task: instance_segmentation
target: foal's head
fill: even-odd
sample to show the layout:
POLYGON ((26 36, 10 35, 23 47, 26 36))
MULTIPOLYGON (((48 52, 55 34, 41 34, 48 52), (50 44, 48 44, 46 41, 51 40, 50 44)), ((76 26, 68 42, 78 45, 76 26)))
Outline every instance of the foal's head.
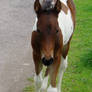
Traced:
POLYGON ((61 8, 62 7, 58 6, 59 2, 56 2, 58 3, 54 6, 56 7, 50 10, 45 10, 41 9, 40 3, 39 2, 35 4, 35 10, 37 14, 38 21, 37 22, 37 30, 33 32, 32 37, 32 44, 34 51, 39 54, 42 61, 44 65, 48 66, 48 65, 52 64, 54 60, 57 56, 57 53, 60 52, 61 54, 62 46, 62 36, 61 31, 58 24, 58 14, 61 8))

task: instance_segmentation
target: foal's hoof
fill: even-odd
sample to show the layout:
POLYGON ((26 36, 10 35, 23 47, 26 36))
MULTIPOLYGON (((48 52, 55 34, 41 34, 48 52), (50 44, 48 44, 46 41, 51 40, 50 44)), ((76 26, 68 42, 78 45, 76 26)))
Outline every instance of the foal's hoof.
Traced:
POLYGON ((47 90, 43 88, 42 89, 41 87, 40 92, 47 92, 47 90))
POLYGON ((56 92, 62 92, 61 89, 57 89, 59 90, 56 92))
POLYGON ((58 92, 57 89, 58 88, 54 88, 50 86, 47 90, 47 92, 58 92))
POLYGON ((47 86, 46 85, 42 85, 40 89, 40 92, 47 92, 47 86))

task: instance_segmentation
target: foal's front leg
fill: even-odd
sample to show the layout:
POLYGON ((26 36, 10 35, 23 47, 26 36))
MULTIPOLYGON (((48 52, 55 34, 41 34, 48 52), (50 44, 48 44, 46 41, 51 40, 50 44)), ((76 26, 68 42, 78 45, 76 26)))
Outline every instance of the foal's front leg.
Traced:
POLYGON ((47 67, 45 74, 45 76, 42 83, 41 87, 40 92, 47 92, 48 80, 48 71, 49 69, 47 67))
POLYGON ((41 58, 40 54, 34 53, 36 52, 33 52, 33 56, 35 67, 35 71, 36 73, 34 78, 35 84, 35 88, 36 92, 40 92, 40 90, 42 83, 43 79, 42 78, 42 67, 41 58))
POLYGON ((50 81, 50 85, 48 89, 47 88, 47 92, 58 92, 56 85, 56 80, 59 68, 60 65, 61 55, 60 53, 56 58, 54 62, 49 68, 50 81))

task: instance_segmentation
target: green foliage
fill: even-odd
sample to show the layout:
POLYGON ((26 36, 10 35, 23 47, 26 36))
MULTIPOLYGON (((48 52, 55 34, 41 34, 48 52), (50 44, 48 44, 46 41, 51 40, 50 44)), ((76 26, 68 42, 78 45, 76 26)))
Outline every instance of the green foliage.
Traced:
MULTIPOLYGON (((68 67, 65 73, 64 74, 62 86, 62 92, 92 92, 92 0, 75 0, 76 8, 77 12, 76 27, 75 34, 74 32, 73 38, 71 43, 71 47, 69 53, 68 63, 68 67)), ((25 91, 24 92, 28 92, 30 91, 26 91, 27 90, 31 90, 30 92, 35 92, 34 91, 33 86, 31 86, 26 88, 25 87, 25 91)))

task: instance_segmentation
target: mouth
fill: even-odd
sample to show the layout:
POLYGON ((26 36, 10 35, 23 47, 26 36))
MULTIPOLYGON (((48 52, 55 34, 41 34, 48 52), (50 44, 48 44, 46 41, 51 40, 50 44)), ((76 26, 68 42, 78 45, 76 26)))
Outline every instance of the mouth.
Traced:
POLYGON ((53 64, 54 61, 53 58, 49 59, 50 60, 46 60, 44 57, 42 60, 42 63, 46 66, 51 66, 49 65, 53 64))

